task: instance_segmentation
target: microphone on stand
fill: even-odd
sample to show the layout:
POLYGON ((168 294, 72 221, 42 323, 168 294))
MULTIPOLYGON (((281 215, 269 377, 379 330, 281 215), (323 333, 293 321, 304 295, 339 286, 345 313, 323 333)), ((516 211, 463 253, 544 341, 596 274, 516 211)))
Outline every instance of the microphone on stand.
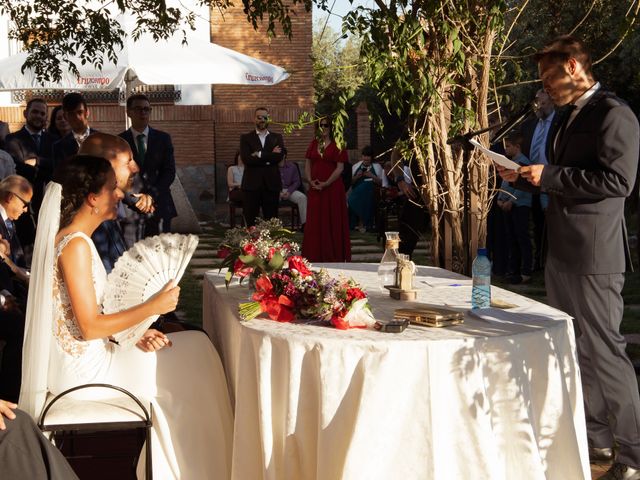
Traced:
POLYGON ((501 141, 510 131, 519 125, 533 112, 537 111, 539 107, 537 100, 535 98, 522 109, 502 124, 502 125, 491 140, 491 145, 494 145, 501 141))

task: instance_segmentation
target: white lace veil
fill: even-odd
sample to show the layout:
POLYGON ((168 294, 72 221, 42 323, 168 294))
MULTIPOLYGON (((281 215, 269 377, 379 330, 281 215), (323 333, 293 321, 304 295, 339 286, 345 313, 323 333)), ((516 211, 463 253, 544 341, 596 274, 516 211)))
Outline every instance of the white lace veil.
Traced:
POLYGON ((62 188, 58 183, 50 182, 47 186, 38 218, 27 304, 26 313, 22 368, 22 382, 19 403, 21 408, 35 418, 40 415, 47 395, 50 348, 53 341, 53 279, 55 238, 59 229, 62 188))

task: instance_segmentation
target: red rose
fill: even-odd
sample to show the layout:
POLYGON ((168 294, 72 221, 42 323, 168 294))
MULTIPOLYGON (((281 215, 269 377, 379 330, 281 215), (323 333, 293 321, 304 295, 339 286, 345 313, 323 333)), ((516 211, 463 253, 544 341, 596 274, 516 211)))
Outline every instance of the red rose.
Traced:
POLYGON ((220 258, 226 258, 231 252, 231 250, 229 248, 225 247, 220 247, 217 253, 217 257, 220 258))
POLYGON ((366 298, 366 294, 359 288, 355 287, 351 288, 347 288, 347 301, 352 302, 350 301, 366 298))
POLYGON ((297 271, 304 277, 311 275, 312 273, 308 267, 303 257, 299 256, 293 256, 288 259, 288 265, 290 269, 297 271))
POLYGON ((277 250, 273 247, 270 247, 268 253, 267 257, 267 261, 271 261, 271 260, 274 255, 276 251, 277 250))
POLYGON ((257 250, 255 246, 253 244, 249 243, 243 247, 243 251, 245 255, 250 255, 254 256, 257 254, 257 250))

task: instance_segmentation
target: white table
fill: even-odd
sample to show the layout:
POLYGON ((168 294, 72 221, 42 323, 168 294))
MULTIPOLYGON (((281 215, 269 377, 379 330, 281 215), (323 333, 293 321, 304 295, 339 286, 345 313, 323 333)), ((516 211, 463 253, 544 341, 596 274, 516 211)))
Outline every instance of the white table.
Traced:
MULTIPOLYGON (((313 480, 508 479, 578 480, 590 478, 583 407, 572 323, 564 313, 510 292, 493 287, 492 296, 520 306, 510 312, 489 309, 498 318, 485 320, 467 315, 463 325, 441 329, 412 326, 399 335, 368 330, 338 330, 312 325, 286 324, 260 319, 240 323, 237 314, 237 304, 248 299, 248 288, 234 284, 226 291, 222 274, 214 271, 205 274, 203 324, 222 356, 235 411, 233 479, 313 480)), ((417 282, 420 302, 469 309, 470 280, 439 268, 419 267, 417 282)), ((328 264, 330 273, 351 275, 367 287, 376 318, 391 318, 394 309, 414 303, 394 301, 377 289, 376 264, 328 264)))

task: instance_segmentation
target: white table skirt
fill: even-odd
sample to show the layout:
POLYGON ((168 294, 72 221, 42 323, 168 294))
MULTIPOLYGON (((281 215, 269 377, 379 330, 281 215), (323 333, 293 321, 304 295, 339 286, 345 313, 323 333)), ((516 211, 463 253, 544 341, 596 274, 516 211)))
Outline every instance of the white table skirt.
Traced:
MULTIPOLYGON (((234 284, 225 290, 223 275, 214 270, 205 274, 203 324, 222 356, 235 411, 232 477, 237 480, 426 479, 478 479, 505 480, 543 479, 574 480, 590 478, 582 396, 572 323, 566 314, 513 293, 492 286, 492 296, 520 306, 508 312, 495 311, 496 319, 482 319, 466 316, 464 325, 440 329, 411 326, 400 335, 367 330, 342 331, 320 326, 280 323, 262 318, 240 323, 237 313, 238 302, 248 300, 248 288, 234 284)), ((420 267, 416 283, 420 302, 469 309, 470 280, 439 268, 420 267)), ((395 308, 412 306, 413 302, 397 302, 378 290, 375 264, 327 264, 332 275, 351 275, 367 287, 376 318, 391 318, 395 308)))

